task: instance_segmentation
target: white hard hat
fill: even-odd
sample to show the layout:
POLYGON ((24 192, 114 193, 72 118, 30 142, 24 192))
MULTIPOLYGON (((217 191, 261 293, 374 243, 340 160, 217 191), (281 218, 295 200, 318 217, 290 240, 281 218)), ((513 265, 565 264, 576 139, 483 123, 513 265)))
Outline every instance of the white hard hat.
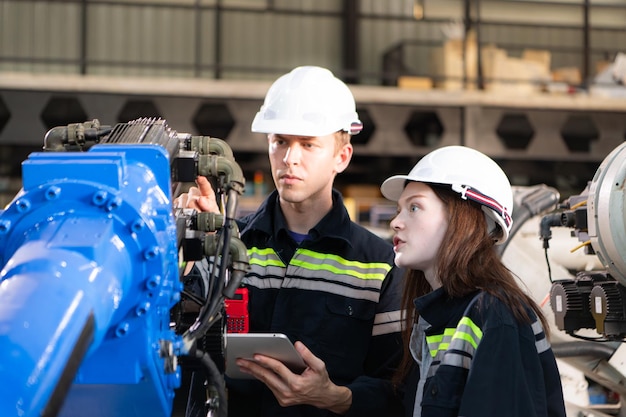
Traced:
POLYGON ((308 136, 324 136, 342 130, 346 131, 353 135, 359 133, 362 128, 362 124, 358 117, 354 97, 345 83, 335 77, 332 72, 324 68, 313 66, 302 66, 294 69, 276 80, 271 86, 267 93, 263 104, 254 119, 251 128, 252 132, 308 136))
POLYGON ((462 199, 469 199, 481 204, 489 226, 496 224, 502 229, 502 235, 497 239, 496 244, 504 243, 508 238, 512 225, 513 194, 509 180, 499 165, 486 155, 474 149, 462 146, 448 146, 434 150, 422 158, 407 175, 395 175, 384 181, 381 187, 382 194, 388 199, 394 201, 398 200, 408 180, 434 184, 450 185, 452 190, 460 194, 462 199))

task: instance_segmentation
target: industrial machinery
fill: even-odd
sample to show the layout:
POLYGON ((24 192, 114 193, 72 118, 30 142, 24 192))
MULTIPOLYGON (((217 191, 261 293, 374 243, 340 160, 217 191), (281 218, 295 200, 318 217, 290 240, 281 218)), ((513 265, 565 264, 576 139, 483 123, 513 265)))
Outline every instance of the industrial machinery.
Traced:
POLYGON ((585 254, 597 256, 603 267, 601 270, 577 271, 575 278, 553 280, 550 296, 551 305, 555 315, 555 321, 558 328, 575 337, 587 340, 604 341, 623 341, 626 336, 626 197, 625 191, 626 182, 626 144, 622 144, 611 152, 601 164, 592 180, 581 194, 569 197, 562 205, 559 211, 545 215, 541 220, 540 233, 544 248, 548 250, 552 226, 572 228, 572 236, 576 237, 581 244, 574 250, 583 250, 585 254), (596 329, 597 336, 592 338, 578 334, 580 329, 596 329))
POLYGON ((617 147, 605 158, 584 190, 556 204, 548 197, 558 198, 558 192, 549 193, 547 189, 525 189, 524 194, 518 193, 514 213, 521 208, 523 219, 514 219, 520 228, 526 222, 536 228, 532 231, 532 243, 518 243, 524 239, 522 231, 513 240, 512 247, 506 248, 503 259, 512 271, 518 275, 539 303, 547 308, 543 312, 553 320, 552 346, 560 366, 566 398, 581 404, 571 415, 580 416, 626 415, 626 408, 622 402, 626 394, 626 275, 626 142, 617 147), (599 402, 587 401, 587 387, 600 390, 604 399, 599 402), (582 378, 575 377, 578 381, 569 386, 564 375, 570 367, 574 374, 579 373, 582 378), (533 215, 540 221, 532 222, 533 215), (567 257, 562 255, 567 250, 567 257))
POLYGON ((234 220, 238 197, 244 192, 245 181, 228 145, 219 139, 178 133, 160 119, 141 119, 112 126, 101 126, 98 120, 54 128, 47 133, 43 151, 31 154, 23 163, 23 188, 0 214, 0 416, 131 416, 170 417, 177 394, 188 402, 188 392, 180 392, 185 366, 201 371, 205 396, 200 415, 225 416, 226 402, 223 373, 224 300, 233 296, 248 267, 247 250, 239 238, 234 220), (200 174, 213 182, 221 213, 201 213, 174 206, 174 199, 200 174), (185 285, 183 271, 185 264, 207 258, 212 263, 211 280, 200 289, 185 285))

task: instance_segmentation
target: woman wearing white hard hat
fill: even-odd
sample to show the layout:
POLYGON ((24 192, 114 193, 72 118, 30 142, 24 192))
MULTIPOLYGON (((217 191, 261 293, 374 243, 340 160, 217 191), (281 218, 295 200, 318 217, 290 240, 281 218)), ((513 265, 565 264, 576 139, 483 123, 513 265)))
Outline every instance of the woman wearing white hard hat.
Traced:
POLYGON ((462 146, 448 146, 436 150, 423 157, 407 175, 392 176, 382 183, 381 190, 386 198, 397 202, 398 213, 391 222, 396 265, 408 269, 403 298, 405 314, 404 339, 408 348, 395 378, 406 382, 408 388, 405 396, 406 416, 452 416, 565 417, 565 410, 559 372, 546 334, 547 324, 539 306, 520 288, 511 272, 502 263, 494 246, 507 241, 511 228, 512 192, 508 178, 496 163, 481 152, 462 146))

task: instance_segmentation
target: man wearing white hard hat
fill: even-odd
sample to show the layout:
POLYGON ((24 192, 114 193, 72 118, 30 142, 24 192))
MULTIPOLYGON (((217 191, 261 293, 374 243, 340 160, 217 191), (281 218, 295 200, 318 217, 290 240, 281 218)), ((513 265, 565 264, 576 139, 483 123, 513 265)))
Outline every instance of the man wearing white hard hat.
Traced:
MULTIPOLYGON (((351 220, 339 192, 333 186, 335 177, 348 167, 353 153, 350 138, 362 129, 351 90, 327 69, 313 66, 297 67, 274 82, 252 124, 252 131, 267 134, 269 160, 276 190, 267 197, 256 212, 238 221, 241 238, 248 248, 251 269, 242 282, 249 291, 250 332, 284 332, 292 341, 308 367, 300 374, 295 374, 279 361, 263 355, 251 360, 239 360, 240 369, 254 376, 254 380, 228 379, 229 417, 275 416, 397 416, 402 414, 401 403, 391 383, 391 377, 402 355, 400 300, 402 273, 394 264, 394 255, 390 244, 351 220)), ((202 196, 189 199, 191 208, 210 210, 208 199, 213 194, 207 181, 201 178, 197 182, 202 196)))

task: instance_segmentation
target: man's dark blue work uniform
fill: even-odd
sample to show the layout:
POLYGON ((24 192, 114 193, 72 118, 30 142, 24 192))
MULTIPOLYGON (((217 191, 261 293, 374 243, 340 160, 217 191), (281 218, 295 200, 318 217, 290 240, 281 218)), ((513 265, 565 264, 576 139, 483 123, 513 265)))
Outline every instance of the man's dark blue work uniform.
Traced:
MULTIPOLYGON (((298 245, 291 237, 278 203, 278 195, 275 190, 263 203, 258 211, 240 220, 238 224, 242 240, 248 249, 251 269, 242 282, 249 290, 250 332, 284 332, 293 342, 301 341, 318 357, 325 362, 330 378, 335 384, 347 386, 352 392, 352 405, 347 416, 378 416, 392 417, 403 413, 389 381, 402 355, 400 304, 402 272, 394 266, 394 254, 390 244, 361 226, 351 221, 340 194, 333 190, 333 208, 309 233, 307 238, 298 245)), ((227 379, 229 417, 332 416, 331 412, 308 406, 281 407, 269 389, 259 381, 227 379)))

